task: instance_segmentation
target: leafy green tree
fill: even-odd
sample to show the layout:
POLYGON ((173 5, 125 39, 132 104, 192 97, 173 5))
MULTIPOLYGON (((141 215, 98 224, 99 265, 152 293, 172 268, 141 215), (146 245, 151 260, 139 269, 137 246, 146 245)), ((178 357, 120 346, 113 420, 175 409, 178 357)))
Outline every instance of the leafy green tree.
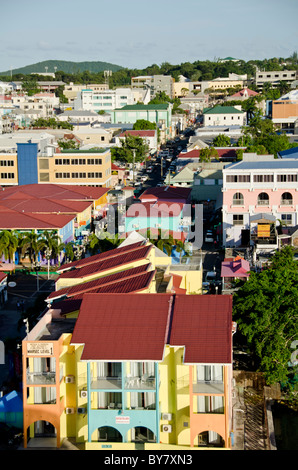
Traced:
POLYGON ((219 134, 219 135, 215 137, 212 143, 213 146, 216 147, 227 147, 231 146, 231 140, 228 136, 223 134, 219 134))
POLYGON ((3 257, 10 262, 14 261, 14 257, 15 253, 17 250, 19 243, 18 235, 16 231, 4 230, 0 232, 0 257, 4 256, 3 257))
POLYGON ((212 158, 214 158, 218 159, 218 154, 214 147, 207 148, 207 147, 200 150, 200 157, 199 157, 201 162, 210 162, 212 158))
POLYGON ((31 263, 36 263, 38 255, 40 252, 45 246, 45 240, 43 240, 41 235, 36 233, 33 229, 31 232, 26 233, 24 237, 21 242, 22 251, 22 255, 24 256, 28 255, 29 258, 31 263))
POLYGON ((275 254, 268 266, 259 273, 251 272, 248 281, 244 283, 234 295, 233 300, 233 318, 237 323, 240 334, 245 338, 252 354, 257 358, 259 370, 263 372, 268 384, 279 382, 286 383, 293 372, 293 367, 289 367, 293 351, 293 343, 297 338, 298 275, 298 264, 293 258, 293 249, 288 245, 275 254))
POLYGON ((135 162, 140 162, 144 161, 148 153, 149 149, 148 145, 142 138, 138 136, 134 136, 127 134, 123 140, 121 140, 121 146, 117 147, 111 148, 111 156, 113 161, 122 161, 128 163, 132 163, 134 158, 134 151, 135 153, 135 162))
POLYGON ((147 120, 142 119, 138 119, 133 125, 133 130, 156 130, 156 124, 147 120))

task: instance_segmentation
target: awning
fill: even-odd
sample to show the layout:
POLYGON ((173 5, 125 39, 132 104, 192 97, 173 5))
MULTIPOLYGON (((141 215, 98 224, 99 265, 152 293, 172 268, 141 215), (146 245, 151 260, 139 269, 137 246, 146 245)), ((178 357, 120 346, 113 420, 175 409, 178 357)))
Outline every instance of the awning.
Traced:
POLYGON ((261 223, 266 223, 270 222, 274 223, 276 220, 276 219, 272 214, 266 213, 260 213, 250 217, 250 222, 261 223))

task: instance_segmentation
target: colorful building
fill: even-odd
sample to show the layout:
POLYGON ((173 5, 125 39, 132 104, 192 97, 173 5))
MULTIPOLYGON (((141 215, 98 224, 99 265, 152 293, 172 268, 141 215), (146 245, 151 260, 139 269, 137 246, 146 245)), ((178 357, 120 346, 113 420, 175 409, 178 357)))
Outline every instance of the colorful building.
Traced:
POLYGON ((29 333, 23 342, 23 385, 24 447, 34 445, 35 440, 46 432, 55 440, 55 445, 59 448, 64 438, 71 439, 88 450, 133 450, 141 448, 147 450, 183 450, 207 448, 231 448, 232 388, 232 296, 187 296, 183 294, 147 294, 93 293, 84 294, 77 319, 58 316, 56 310, 49 310, 29 333))
POLYGON ((226 165, 223 171, 223 204, 222 208, 223 220, 223 247, 255 247, 257 252, 262 252, 274 251, 279 245, 277 229, 278 225, 285 225, 289 227, 295 227, 298 222, 298 215, 297 211, 298 203, 297 183, 298 179, 298 160, 289 158, 285 159, 276 159, 272 156, 261 156, 254 154, 244 154, 242 161, 226 165))

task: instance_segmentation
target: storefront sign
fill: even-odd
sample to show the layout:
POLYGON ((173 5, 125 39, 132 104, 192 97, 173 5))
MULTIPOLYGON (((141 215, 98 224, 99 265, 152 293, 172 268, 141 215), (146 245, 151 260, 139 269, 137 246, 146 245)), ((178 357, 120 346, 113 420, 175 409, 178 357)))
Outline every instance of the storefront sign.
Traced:
POLYGON ((53 345, 53 343, 32 342, 28 342, 27 345, 27 355, 45 356, 49 356, 53 355, 54 350, 53 345))
POLYGON ((130 424, 130 417, 128 416, 116 416, 116 424, 130 424))

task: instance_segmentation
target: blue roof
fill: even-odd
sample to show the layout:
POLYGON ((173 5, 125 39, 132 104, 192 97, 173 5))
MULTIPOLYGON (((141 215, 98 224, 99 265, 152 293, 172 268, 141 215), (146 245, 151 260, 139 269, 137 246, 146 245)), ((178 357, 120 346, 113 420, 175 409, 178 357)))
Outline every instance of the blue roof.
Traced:
POLYGON ((298 146, 296 147, 294 147, 280 152, 277 154, 283 158, 289 158, 287 157, 294 158, 298 158, 298 146))
POLYGON ((270 169, 274 170, 278 169, 282 170, 293 169, 298 169, 298 159, 277 159, 270 161, 242 161, 229 164, 225 165, 225 169, 234 170, 255 170, 253 169, 260 170, 258 169, 270 170, 270 169))

